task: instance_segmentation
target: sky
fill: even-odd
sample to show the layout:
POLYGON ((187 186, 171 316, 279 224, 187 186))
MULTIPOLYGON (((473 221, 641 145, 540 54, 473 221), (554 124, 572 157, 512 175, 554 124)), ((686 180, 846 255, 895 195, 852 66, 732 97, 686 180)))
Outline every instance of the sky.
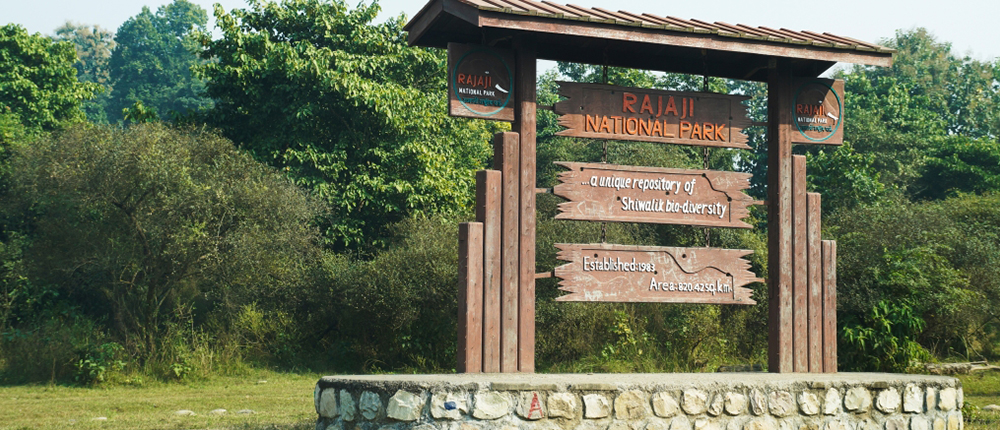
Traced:
MULTIPOLYGON (((923 0, 841 0, 833 2, 778 0, 711 0, 691 1, 641 0, 556 0, 557 3, 572 3, 577 5, 677 17, 779 28, 828 32, 870 42, 876 42, 893 36, 897 30, 925 27, 941 41, 952 42, 953 52, 982 60, 994 60, 1000 57, 1000 38, 992 32, 1000 15, 1000 0, 953 0, 946 2, 923 0)), ((0 25, 12 22, 23 25, 32 33, 50 34, 67 20, 83 24, 96 24, 113 31, 129 17, 139 13, 144 4, 154 10, 171 0, 0 0, 0 25)), ((381 0, 382 12, 380 19, 404 13, 410 18, 425 4, 426 0, 381 0)), ((246 7, 246 0, 190 0, 205 8, 211 17, 213 4, 219 3, 227 10, 246 7)), ((349 4, 354 5, 362 0, 347 0, 349 4)))

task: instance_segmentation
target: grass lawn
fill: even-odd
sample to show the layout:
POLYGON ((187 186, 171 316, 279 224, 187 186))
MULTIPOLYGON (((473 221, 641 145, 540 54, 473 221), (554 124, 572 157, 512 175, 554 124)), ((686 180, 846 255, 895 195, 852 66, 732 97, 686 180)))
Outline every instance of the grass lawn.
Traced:
POLYGON ((1000 429, 1000 413, 983 411, 979 408, 992 404, 1000 405, 1000 372, 991 371, 987 372, 980 372, 970 375, 960 375, 959 378, 962 382, 966 406, 964 412, 966 423, 965 430, 995 430, 1000 429))
POLYGON ((216 429, 225 428, 248 429, 314 429, 316 416, 312 396, 314 384, 322 375, 314 374, 283 374, 263 371, 247 377, 221 377, 184 384, 148 384, 142 387, 85 388, 58 386, 24 386, 0 387, 0 429, 70 428, 75 429, 216 429), (187 409, 196 412, 196 416, 178 416, 174 412, 187 409), (217 416, 208 414, 215 409, 227 409, 226 414, 217 416), (254 414, 236 414, 243 409, 254 410, 254 414), (107 420, 94 420, 103 416, 107 420))
MULTIPOLYGON (((264 429, 311 430, 315 428, 315 415, 312 396, 314 384, 323 375, 315 374, 288 374, 262 371, 249 377, 220 377, 183 384, 148 384, 142 387, 123 386, 103 388, 86 388, 44 385, 0 387, 0 429, 72 428, 77 429, 244 429, 249 430, 264 429), (194 411, 196 416, 179 416, 174 413, 184 409, 194 411), (226 409, 227 413, 217 416, 208 414, 215 409, 226 409), (253 414, 236 414, 241 409, 254 410, 253 414), (94 420, 100 416, 107 420, 94 420)), ((971 375, 961 375, 966 403, 966 430, 1000 430, 1000 414, 978 409, 990 404, 1000 404, 1000 372, 984 372, 971 375)))

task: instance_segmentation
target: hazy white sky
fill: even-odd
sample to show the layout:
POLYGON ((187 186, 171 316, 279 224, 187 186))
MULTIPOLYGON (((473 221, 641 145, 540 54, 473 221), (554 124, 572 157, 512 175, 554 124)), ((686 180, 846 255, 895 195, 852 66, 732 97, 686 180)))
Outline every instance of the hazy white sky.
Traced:
MULTIPOLYGON (((690 1, 636 0, 554 0, 560 3, 570 3, 590 7, 594 6, 640 13, 644 12, 713 21, 828 32, 871 42, 892 36, 897 29, 926 27, 941 40, 951 42, 956 52, 984 60, 1000 58, 1000 39, 995 32, 997 19, 1000 15, 1000 0, 952 0, 947 2, 923 0, 843 0, 828 2, 801 0, 712 0, 690 1)), ((0 0, 0 25, 12 22, 24 25, 29 31, 49 34, 67 20, 87 24, 96 24, 114 30, 129 17, 139 13, 144 4, 154 9, 172 0, 0 0)), ((380 0, 384 17, 404 13, 411 17, 427 2, 422 0, 380 0)), ((211 14, 213 3, 219 3, 227 10, 246 6, 245 0, 191 0, 201 5, 211 14)), ((348 0, 354 6, 362 0, 348 0)))

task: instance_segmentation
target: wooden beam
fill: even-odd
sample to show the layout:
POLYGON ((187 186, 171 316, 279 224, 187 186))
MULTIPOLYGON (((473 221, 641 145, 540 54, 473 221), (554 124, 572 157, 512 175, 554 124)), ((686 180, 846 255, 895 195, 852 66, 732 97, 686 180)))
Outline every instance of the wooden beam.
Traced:
POLYGON ((739 39, 711 34, 686 33, 682 32, 665 32, 661 30, 590 22, 576 22, 568 23, 548 18, 526 15, 513 15, 489 11, 480 11, 478 27, 502 29, 511 32, 521 31, 535 33, 537 38, 549 35, 577 36, 597 40, 614 40, 711 50, 804 60, 842 62, 887 67, 892 64, 892 52, 870 52, 819 47, 810 45, 793 45, 749 39, 739 39))
POLYGON ((442 0, 437 0, 424 6, 405 27, 404 29, 408 31, 408 44, 412 46, 417 43, 438 18, 443 9, 442 0))
POLYGON ((518 133, 520 138, 519 179, 520 194, 519 215, 519 293, 518 334, 518 372, 534 373, 535 333, 535 284, 536 192, 536 57, 533 41, 517 40, 515 44, 515 121, 511 128, 518 133))
POLYGON ((808 333, 809 363, 808 370, 812 373, 818 373, 823 372, 822 346, 823 342, 823 310, 822 277, 823 267, 821 243, 821 195, 817 193, 808 193, 807 197, 808 215, 807 226, 808 246, 808 333))
POLYGON ((478 222, 459 224, 459 269, 458 326, 458 347, 457 368, 458 373, 480 373, 482 369, 482 354, 483 276, 483 224, 478 222))
POLYGON ((823 240, 822 245, 823 275, 823 369, 823 373, 834 373, 838 372, 837 357, 837 300, 836 285, 837 281, 836 266, 836 242, 831 240, 823 240))
POLYGON ((491 373, 500 372, 501 289, 501 264, 502 196, 501 192, 502 174, 497 170, 482 170, 477 173, 476 219, 483 224, 483 257, 484 261, 483 276, 483 371, 491 373))
POLYGON ((806 158, 802 155, 793 155, 792 160, 792 252, 792 260, 793 274, 792 278, 793 298, 793 349, 794 353, 793 366, 795 372, 808 372, 808 240, 807 230, 808 220, 806 182, 806 158))
POLYGON ((792 254, 791 139, 792 111, 788 105, 792 99, 790 66, 787 61, 773 60, 768 71, 768 116, 769 120, 768 141, 768 242, 769 339, 768 358, 770 372, 785 373, 793 371, 792 350, 792 254))
POLYGON ((500 372, 517 372, 518 328, 519 255, 519 198, 520 194, 519 181, 519 135, 514 132, 497 133, 494 140, 496 169, 502 171, 501 270, 501 301, 500 358, 500 372))

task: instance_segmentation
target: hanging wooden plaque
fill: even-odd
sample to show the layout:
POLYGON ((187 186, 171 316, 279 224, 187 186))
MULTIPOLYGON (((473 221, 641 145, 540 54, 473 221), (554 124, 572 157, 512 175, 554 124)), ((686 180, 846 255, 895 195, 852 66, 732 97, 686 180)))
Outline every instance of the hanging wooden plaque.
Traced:
POLYGON ((621 87, 599 84, 559 82, 559 94, 566 99, 555 104, 555 112, 560 115, 559 125, 567 128, 556 134, 563 136, 653 142, 749 149, 743 129, 751 125, 746 106, 741 103, 750 97, 696 92, 683 92, 621 87))
POLYGON ((844 89, 844 80, 822 79, 800 79, 793 83, 793 101, 790 105, 793 110, 793 122, 792 143, 805 144, 820 144, 841 145, 843 141, 844 89))
POLYGON ((762 281, 750 271, 750 263, 742 258, 753 251, 710 248, 692 248, 637 246, 606 244, 554 244, 560 250, 556 258, 570 262, 555 268, 555 276, 561 279, 559 289, 571 293, 555 299, 559 301, 700 303, 711 304, 756 304, 751 297, 752 291, 744 285, 762 281))
POLYGON ((749 215, 748 206, 754 204, 754 200, 743 192, 750 186, 749 180, 752 175, 748 173, 613 165, 598 163, 555 162, 569 170, 559 173, 560 183, 553 188, 553 193, 570 201, 559 204, 556 219, 595 221, 633 222, 720 227, 753 228, 742 219, 749 215))
POLYGON ((514 53, 509 50, 483 46, 448 43, 448 54, 449 114, 453 116, 509 121, 514 121, 514 83, 513 79, 514 61, 514 53))

